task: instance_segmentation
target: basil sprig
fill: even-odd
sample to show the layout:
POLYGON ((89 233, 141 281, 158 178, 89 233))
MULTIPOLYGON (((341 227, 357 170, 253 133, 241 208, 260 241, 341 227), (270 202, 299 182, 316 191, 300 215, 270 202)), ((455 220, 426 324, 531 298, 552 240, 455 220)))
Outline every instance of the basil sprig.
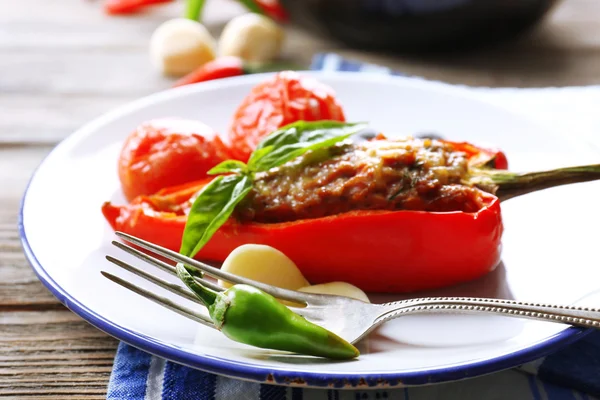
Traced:
POLYGON ((301 121, 282 128, 263 139, 258 145, 248 161, 249 169, 256 171, 265 171, 283 164, 309 151, 329 147, 340 141, 344 140, 350 136, 365 128, 365 124, 348 124, 335 121, 329 121, 309 122, 301 121))
POLYGON ((211 181, 202 191, 191 207, 184 232, 180 253, 190 256, 195 255, 208 241, 218 229, 229 217, 238 203, 248 194, 252 187, 251 178, 245 174, 220 176, 211 181))
POLYGON ((306 152, 329 147, 352 136, 366 127, 365 123, 345 123, 334 121, 319 121, 313 122, 299 121, 283 127, 272 133, 262 140, 249 158, 248 164, 235 160, 227 160, 212 168, 207 174, 219 175, 200 191, 189 212, 181 244, 180 253, 193 258, 213 235, 229 218, 238 204, 242 201, 251 190, 255 173, 272 169, 300 156, 306 152), (220 174, 229 174, 224 177, 220 174))

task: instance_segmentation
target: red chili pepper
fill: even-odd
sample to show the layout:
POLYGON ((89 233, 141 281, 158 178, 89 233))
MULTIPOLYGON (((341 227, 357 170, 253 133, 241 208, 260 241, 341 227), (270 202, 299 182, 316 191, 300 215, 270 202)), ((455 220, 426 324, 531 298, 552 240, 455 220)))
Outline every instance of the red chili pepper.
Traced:
POLYGON ((104 5, 104 9, 106 13, 113 15, 124 14, 128 14, 135 13, 140 11, 144 8, 148 6, 166 3, 174 1, 175 0, 107 0, 104 5))
POLYGON ((282 22, 286 22, 289 20, 289 16, 286 10, 283 8, 278 0, 255 0, 255 1, 265 14, 277 21, 282 22))
MULTIPOLYGON (((341 280, 355 285, 366 291, 379 292, 408 292, 438 288, 474 279, 493 270, 500 260, 500 248, 503 229, 499 199, 494 195, 483 193, 485 206, 475 213, 453 212, 393 211, 356 211, 332 216, 281 223, 242 223, 232 219, 223 225, 195 258, 221 262, 239 245, 251 243, 269 245, 278 249, 291 258, 309 281, 314 284, 341 280)), ((101 210, 114 230, 122 231, 176 251, 179 249, 186 221, 185 211, 189 206, 189 198, 199 191, 209 179, 163 190, 152 196, 137 197, 130 205, 116 206, 106 202, 101 210)), ((472 160, 493 156, 491 152, 481 149, 477 154, 473 145, 461 144, 473 151, 472 160)))
POLYGON ((243 75, 248 72, 243 61, 243 60, 237 57, 231 56, 226 56, 210 61, 183 77, 176 81, 173 87, 177 87, 190 84, 208 81, 218 79, 243 75))
POLYGON ((223 56, 206 63, 190 73, 176 81, 173 87, 177 87, 186 85, 218 79, 243 75, 258 73, 280 71, 289 69, 295 67, 287 64, 274 63, 263 65, 250 65, 240 58, 235 56, 223 56))

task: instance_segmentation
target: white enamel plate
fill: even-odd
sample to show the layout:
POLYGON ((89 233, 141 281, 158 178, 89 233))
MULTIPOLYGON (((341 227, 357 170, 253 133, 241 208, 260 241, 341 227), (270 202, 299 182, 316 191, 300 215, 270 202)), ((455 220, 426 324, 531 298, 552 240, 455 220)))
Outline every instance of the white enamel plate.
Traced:
MULTIPOLYGON (((124 202, 117 176, 116 161, 122 142, 135 127, 147 120, 162 117, 179 117, 197 119, 224 132, 237 105, 265 75, 256 75, 205 83, 159 93, 135 102, 103 116, 80 129, 56 147, 35 172, 23 199, 20 228, 25 252, 41 281, 70 309, 100 329, 143 350, 186 365, 227 376, 262 382, 336 387, 417 385, 461 379, 516 366, 544 355, 583 336, 587 331, 558 324, 495 316, 408 316, 388 323, 358 345, 362 353, 357 361, 339 362, 280 353, 238 344, 216 331, 201 326, 132 293, 101 276, 103 269, 148 288, 153 286, 105 261, 107 253, 140 264, 109 244, 115 237, 99 210, 104 201, 124 202)), ((477 281, 431 293, 420 294, 483 296, 542 302, 574 303, 600 307, 600 297, 595 292, 600 286, 596 232, 600 209, 597 205, 600 181, 550 189, 507 201, 501 205, 505 226, 502 263, 495 271, 477 281)), ((351 73, 308 73, 334 88, 350 121, 367 121, 388 135, 435 132, 451 140, 465 140, 480 144, 498 146, 506 152, 511 170, 528 170, 600 162, 600 155, 584 143, 577 143, 542 129, 525 119, 485 103, 457 88, 412 79, 351 73)), ((406 296, 387 296, 386 301, 406 296)), ((382 297, 372 296, 372 301, 383 301, 382 297)))

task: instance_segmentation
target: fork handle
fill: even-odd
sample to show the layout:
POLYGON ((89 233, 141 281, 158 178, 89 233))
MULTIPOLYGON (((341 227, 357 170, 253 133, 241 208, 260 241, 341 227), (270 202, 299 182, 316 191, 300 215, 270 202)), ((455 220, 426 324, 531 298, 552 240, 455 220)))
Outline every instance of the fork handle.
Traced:
POLYGON ((441 297, 439 298, 425 298, 382 304, 383 310, 376 320, 378 324, 407 314, 428 313, 432 312, 441 313, 481 313, 494 314, 569 324, 576 326, 590 328, 600 328, 600 310, 592 308, 575 306, 531 303, 509 300, 478 298, 456 297, 441 297))

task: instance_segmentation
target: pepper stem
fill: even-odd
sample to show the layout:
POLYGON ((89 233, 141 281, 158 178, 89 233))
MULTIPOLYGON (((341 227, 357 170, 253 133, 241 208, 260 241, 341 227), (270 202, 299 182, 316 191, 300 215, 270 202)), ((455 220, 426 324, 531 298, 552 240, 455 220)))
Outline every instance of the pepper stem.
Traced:
POLYGON ((501 170, 485 169, 473 169, 470 183, 484 190, 495 194, 501 201, 522 195, 549 188, 563 185, 591 181, 600 179, 600 164, 570 167, 536 172, 522 173, 513 173, 501 170))
POLYGON ((265 14, 262 8, 257 4, 255 0, 239 0, 240 3, 247 8, 250 12, 263 15, 265 14))
POLYGON ((179 277, 192 292, 208 307, 214 304, 217 298, 218 293, 199 284, 187 270, 183 264, 179 263, 176 266, 176 271, 179 277))
POLYGON ((201 20, 203 8, 204 8, 205 0, 187 0, 185 14, 186 18, 190 19, 194 21, 198 21, 201 20))

